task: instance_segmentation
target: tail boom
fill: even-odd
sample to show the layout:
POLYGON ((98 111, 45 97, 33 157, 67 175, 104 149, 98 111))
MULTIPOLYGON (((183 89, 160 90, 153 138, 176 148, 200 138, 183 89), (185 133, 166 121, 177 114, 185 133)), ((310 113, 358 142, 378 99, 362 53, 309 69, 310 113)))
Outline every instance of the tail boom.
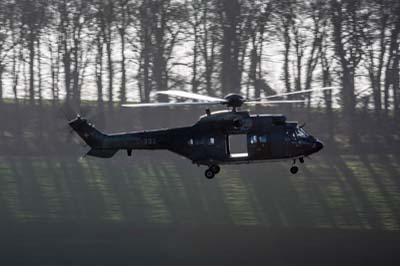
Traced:
POLYGON ((78 116, 78 117, 69 122, 70 127, 92 148, 86 155, 103 158, 111 158, 118 150, 123 149, 128 151, 128 155, 130 155, 133 149, 167 149, 165 136, 165 130, 160 131, 121 133, 108 135, 99 131, 91 124, 87 122, 87 120, 78 116))

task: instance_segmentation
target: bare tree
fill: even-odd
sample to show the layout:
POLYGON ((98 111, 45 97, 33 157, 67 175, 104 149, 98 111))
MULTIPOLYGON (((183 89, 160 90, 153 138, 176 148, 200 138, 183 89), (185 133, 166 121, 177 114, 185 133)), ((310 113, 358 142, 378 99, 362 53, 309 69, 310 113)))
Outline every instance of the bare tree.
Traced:
POLYGON ((95 75, 97 90, 97 102, 99 107, 102 108, 103 106, 103 98, 104 94, 103 81, 103 74, 104 70, 103 63, 103 52, 104 40, 102 37, 101 31, 98 31, 96 35, 95 44, 96 42, 96 47, 95 68, 95 75))
POLYGON ((51 86, 52 98, 53 106, 54 106, 59 102, 60 98, 60 89, 59 85, 60 79, 61 57, 62 43, 60 39, 60 36, 56 33, 54 33, 53 36, 48 36, 47 45, 50 63, 51 86), (56 41, 54 43, 52 38, 55 38, 56 41))
POLYGON ((388 5, 388 1, 379 1, 371 0, 369 3, 372 14, 369 19, 370 23, 370 27, 368 27, 365 35, 367 52, 366 55, 366 65, 370 82, 373 92, 373 97, 376 117, 379 118, 382 106, 382 100, 381 102, 382 92, 381 94, 383 72, 385 57, 387 50, 387 29, 389 25, 389 11, 391 7, 388 5))
MULTIPOLYGON (((180 36, 183 30, 183 23, 185 20, 185 10, 183 4, 178 1, 165 0, 159 1, 144 1, 139 7, 137 28, 139 36, 139 61, 140 65, 138 75, 140 94, 141 99, 146 102, 149 100, 149 96, 152 89, 159 90, 164 90, 169 88, 174 85, 168 84, 171 80, 170 71, 170 62, 173 57, 173 51, 179 41, 180 36)), ((169 98, 165 96, 159 96, 157 100, 165 101, 169 98)))
POLYGON ((356 71, 362 59, 364 46, 363 39, 363 30, 367 27, 366 23, 368 14, 365 10, 364 0, 345 0, 341 1, 335 0, 331 0, 331 16, 333 28, 333 37, 335 51, 341 71, 342 94, 343 104, 343 109, 351 135, 351 139, 353 142, 357 141, 354 126, 354 116, 356 103, 355 88, 355 79, 356 71))
POLYGON ((189 26, 187 37, 192 43, 192 61, 191 65, 192 73, 192 77, 190 82, 191 88, 192 93, 198 93, 198 89, 200 84, 199 66, 200 46, 199 48, 200 43, 199 43, 201 32, 201 25, 203 10, 201 9, 205 8, 201 0, 192 0, 185 4, 188 14, 190 18, 188 22, 189 26), (192 38, 189 36, 193 36, 192 38))
POLYGON ((290 55, 292 38, 290 33, 294 18, 294 14, 292 9, 292 2, 289 0, 284 0, 277 3, 276 8, 276 12, 279 17, 279 22, 280 33, 282 37, 284 50, 283 51, 284 58, 283 63, 283 78, 286 92, 291 92, 292 88, 290 70, 290 55))
POLYGON ((25 41, 29 56, 29 99, 31 104, 35 103, 34 102, 35 96, 35 70, 36 44, 40 38, 42 28, 48 23, 47 18, 48 14, 46 11, 46 0, 37 1, 21 0, 16 2, 18 6, 21 17, 21 29, 22 35, 25 41))
POLYGON ((397 116, 400 116, 400 107, 399 103, 400 91, 399 84, 400 80, 399 73, 400 69, 399 65, 400 59, 400 50, 399 46, 400 32, 400 3, 397 1, 389 1, 390 8, 391 12, 391 23, 389 39, 390 46, 389 44, 388 56, 386 64, 385 76, 384 93, 384 103, 385 113, 387 116, 389 109, 389 100, 390 88, 393 93, 394 108, 397 116))
POLYGON ((140 4, 137 10, 137 17, 136 30, 138 33, 138 41, 133 44, 138 47, 139 53, 139 69, 137 74, 139 90, 140 98, 141 102, 149 102, 150 98, 150 93, 152 89, 151 76, 151 61, 153 40, 152 39, 152 29, 151 25, 152 21, 151 15, 150 2, 149 1, 145 1, 140 4))
POLYGON ((208 95, 216 95, 220 84, 216 84, 215 80, 216 72, 219 67, 220 63, 216 54, 218 46, 219 38, 218 33, 220 26, 218 23, 217 14, 215 6, 211 1, 203 0, 201 2, 201 10, 202 12, 200 22, 200 29, 201 33, 199 37, 199 46, 200 54, 201 58, 199 60, 204 62, 204 75, 205 85, 206 91, 208 95))
MULTIPOLYGON (((183 28, 183 22, 185 19, 184 9, 181 3, 169 0, 162 0, 151 3, 150 8, 153 22, 152 25, 152 36, 153 40, 152 59, 153 59, 152 66, 153 77, 156 90, 164 90, 169 88, 168 82, 170 78, 169 73, 169 63, 173 55, 173 50, 178 42, 179 40, 179 36, 182 32, 183 28)), ((159 100, 164 101, 168 99, 164 96, 159 95, 159 100)))
POLYGON ((100 0, 96 2, 97 11, 96 18, 96 22, 98 25, 98 29, 101 33, 102 41, 105 45, 105 49, 107 65, 108 83, 108 101, 109 107, 113 107, 114 95, 113 87, 114 77, 113 52, 112 46, 113 44, 113 33, 115 21, 115 7, 113 1, 109 0, 100 0))
POLYGON ((242 74, 244 69, 244 59, 246 54, 246 50, 249 39, 249 32, 250 16, 249 7, 253 4, 248 1, 234 0, 232 1, 226 0, 217 1, 218 12, 222 31, 220 51, 221 57, 221 86, 223 94, 228 94, 229 92, 240 93, 241 87, 242 74))
MULTIPOLYGON (((322 41, 326 30, 327 18, 328 13, 327 8, 325 1, 320 0, 316 0, 310 2, 308 6, 305 7, 306 17, 311 18, 311 26, 305 29, 312 32, 311 36, 311 40, 308 41, 309 45, 307 52, 305 75, 304 87, 300 89, 306 90, 311 89, 311 86, 314 79, 314 72, 318 63, 320 56, 322 48, 322 41)), ((310 112, 311 102, 311 93, 308 93, 308 103, 307 105, 308 113, 310 112)), ((301 80, 301 75, 297 77, 301 80)))
POLYGON ((21 43, 22 38, 21 37, 21 33, 20 29, 19 18, 17 14, 17 8, 15 4, 10 4, 7 9, 1 9, 7 12, 9 20, 9 24, 11 32, 11 41, 13 45, 12 48, 10 77, 12 78, 11 84, 15 102, 18 103, 18 93, 17 88, 18 88, 21 70, 21 66, 23 63, 22 56, 23 58, 23 47, 21 43))
POLYGON ((57 27, 59 36, 59 40, 62 44, 62 49, 61 49, 64 77, 64 85, 66 93, 66 102, 72 102, 74 106, 79 106, 80 104, 82 74, 85 70, 85 66, 87 66, 87 61, 86 54, 89 47, 85 46, 85 38, 89 38, 88 34, 84 32, 85 28, 93 17, 90 1, 78 0, 69 1, 67 0, 62 0, 57 3, 57 15, 59 18, 59 23, 57 27))
POLYGON ((115 12, 117 17, 115 21, 117 25, 120 41, 121 63, 121 82, 119 94, 119 99, 121 104, 125 103, 127 99, 126 97, 127 89, 126 84, 127 86, 126 53, 126 46, 127 30, 132 22, 133 11, 134 7, 132 3, 128 0, 119 0, 115 2, 116 8, 115 6, 116 11, 115 12))
POLYGON ((6 71, 7 60, 10 56, 10 52, 14 50, 17 45, 17 35, 15 27, 15 20, 16 16, 15 11, 15 4, 11 2, 3 1, 0 4, 0 30, 1 28, 0 35, 0 104, 3 100, 3 87, 4 85, 3 76, 6 71))
POLYGON ((251 83, 254 89, 254 98, 258 98, 261 96, 261 92, 266 85, 265 81, 262 77, 262 60, 266 29, 267 23, 270 18, 272 11, 272 5, 270 1, 266 4, 263 2, 256 2, 251 8, 249 20, 251 21, 250 23, 249 32, 251 41, 250 56, 249 76, 249 80, 246 91, 246 97, 249 98, 250 94, 249 89, 251 83))

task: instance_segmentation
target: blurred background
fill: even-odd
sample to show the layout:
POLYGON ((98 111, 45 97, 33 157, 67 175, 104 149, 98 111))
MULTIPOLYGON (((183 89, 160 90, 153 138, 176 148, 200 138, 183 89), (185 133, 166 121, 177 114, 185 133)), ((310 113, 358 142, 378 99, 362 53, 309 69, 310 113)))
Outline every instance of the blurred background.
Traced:
POLYGON ((399 265, 400 215, 400 68, 400 2, 396 0, 263 0, 150 0, 146 1, 124 0, 0 0, 0 204, 1 258, 9 265, 172 264, 265 264, 269 262, 280 265, 377 265, 385 259, 386 265, 399 265), (250 108, 250 113, 283 113, 291 120, 306 124, 306 130, 323 141, 325 148, 301 165, 298 175, 289 174, 290 162, 222 167, 221 175, 212 180, 205 180, 202 169, 177 155, 163 151, 134 151, 132 158, 121 152, 111 159, 80 158, 87 150, 66 126, 69 114, 76 113, 86 116, 103 132, 115 132, 192 125, 205 110, 198 108, 127 109, 120 106, 125 103, 176 100, 153 95, 154 91, 173 89, 221 97, 229 93, 239 93, 250 99, 285 92, 304 90, 337 85, 341 90, 292 96, 287 99, 305 99, 306 103, 287 106, 250 108))

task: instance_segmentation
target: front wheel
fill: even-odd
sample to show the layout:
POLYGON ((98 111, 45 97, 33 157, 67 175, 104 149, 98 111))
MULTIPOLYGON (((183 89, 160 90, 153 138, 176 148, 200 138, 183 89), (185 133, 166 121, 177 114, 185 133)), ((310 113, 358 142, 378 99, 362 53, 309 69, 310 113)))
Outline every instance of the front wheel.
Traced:
POLYGON ((214 178, 215 174, 214 173, 211 169, 207 169, 205 172, 205 176, 207 179, 211 179, 214 178))
POLYGON ((298 171, 298 167, 297 166, 293 166, 290 168, 290 172, 293 174, 296 174, 298 171))

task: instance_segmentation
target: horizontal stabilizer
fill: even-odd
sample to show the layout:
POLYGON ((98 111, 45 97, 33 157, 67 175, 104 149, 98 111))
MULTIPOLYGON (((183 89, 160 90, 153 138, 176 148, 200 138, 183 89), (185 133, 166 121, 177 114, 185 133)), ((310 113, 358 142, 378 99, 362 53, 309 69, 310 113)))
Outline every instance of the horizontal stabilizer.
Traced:
POLYGON ((110 158, 119 150, 117 149, 104 149, 94 148, 90 150, 89 150, 86 155, 103 158, 110 158))

